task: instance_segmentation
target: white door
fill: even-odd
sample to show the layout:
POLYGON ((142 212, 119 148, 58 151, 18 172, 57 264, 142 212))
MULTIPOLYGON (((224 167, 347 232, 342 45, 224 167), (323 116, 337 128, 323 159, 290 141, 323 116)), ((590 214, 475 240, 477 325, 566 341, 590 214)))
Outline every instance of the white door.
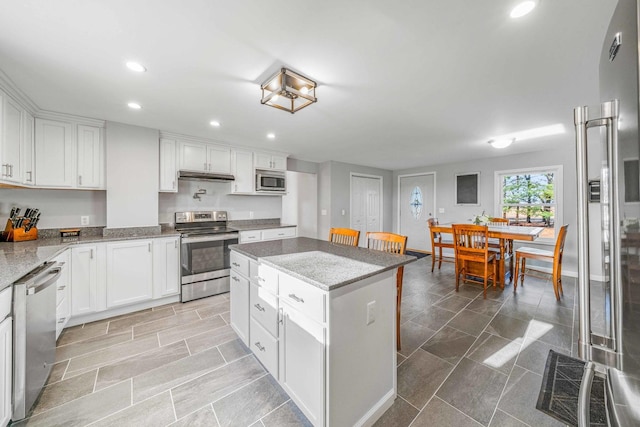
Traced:
POLYGON ((297 235, 301 237, 318 238, 317 227, 317 175, 315 174, 286 171, 287 194, 282 197, 282 223, 287 224, 297 225, 297 235))
POLYGON ((434 216, 435 196, 435 173, 428 174, 399 176, 399 198, 398 202, 399 210, 399 222, 398 233, 404 235, 408 236, 407 243, 407 249, 427 252, 431 252, 427 219, 434 216))
POLYGON ((366 246, 366 232, 382 231, 382 179, 381 177, 377 177, 357 175, 351 175, 351 220, 350 224, 352 228, 360 231, 360 237, 359 246, 366 246))

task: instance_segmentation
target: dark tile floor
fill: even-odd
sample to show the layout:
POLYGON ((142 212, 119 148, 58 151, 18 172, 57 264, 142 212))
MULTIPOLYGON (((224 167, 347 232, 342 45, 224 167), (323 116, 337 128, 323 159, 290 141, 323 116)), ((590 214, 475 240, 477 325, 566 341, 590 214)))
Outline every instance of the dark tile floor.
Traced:
MULTIPOLYGON (((243 345, 229 326, 229 307, 228 294, 183 304, 179 303, 66 329, 58 341, 57 361, 50 378, 30 417, 18 425, 42 426, 126 426, 306 426, 308 422, 286 394, 243 345)), ((405 267, 401 331, 403 348, 398 354, 398 398, 375 426, 553 426, 562 424, 535 409, 547 352, 551 349, 569 354, 575 345, 574 286, 573 279, 565 278, 563 301, 556 303, 550 282, 527 277, 515 296, 510 285, 503 291, 489 291, 485 301, 479 287, 465 285, 455 293, 453 265, 444 263, 442 270, 430 273, 430 258, 425 258, 405 267)))

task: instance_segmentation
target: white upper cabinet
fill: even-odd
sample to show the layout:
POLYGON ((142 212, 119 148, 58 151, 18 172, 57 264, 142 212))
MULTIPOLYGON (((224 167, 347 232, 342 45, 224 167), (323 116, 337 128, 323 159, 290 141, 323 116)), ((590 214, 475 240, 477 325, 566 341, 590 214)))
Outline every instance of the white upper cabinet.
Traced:
POLYGON ((23 133, 22 156, 22 167, 23 177, 22 184, 32 186, 35 182, 35 175, 34 170, 35 166, 34 139, 34 117, 26 111, 23 111, 23 133))
POLYGON ((263 169, 286 170, 287 165, 286 158, 287 157, 281 156, 255 152, 254 155, 254 162, 255 168, 259 169, 263 169))
POLYGON ((159 192, 178 192, 177 177, 176 140, 161 138, 160 141, 160 167, 159 192))
POLYGON ((2 119, 2 141, 0 145, 1 150, 0 157, 1 162, 0 177, 2 180, 10 182, 21 183, 23 178, 22 171, 21 147, 23 130, 22 125, 22 108, 17 103, 7 96, 3 96, 2 119))
POLYGON ((208 172, 230 173, 231 167, 231 159, 230 148, 201 142, 187 141, 178 141, 178 157, 179 169, 186 170, 208 172))
POLYGON ((75 164, 73 130, 73 125, 69 123, 37 118, 35 121, 35 143, 36 185, 44 187, 57 187, 70 188, 74 186, 75 182, 75 164))
POLYGON ((102 131, 101 127, 76 124, 47 119, 35 118, 35 184, 39 187, 93 189, 104 189, 105 158, 102 131))
POLYGON ((102 187, 102 158, 101 129, 93 126, 77 125, 77 152, 78 156, 77 171, 77 186, 80 188, 98 188, 102 187))
POLYGON ((254 183, 255 175, 253 165, 253 153, 248 151, 234 150, 233 149, 231 157, 232 161, 232 168, 231 173, 234 175, 235 179, 231 186, 233 194, 252 194, 254 191, 254 183))

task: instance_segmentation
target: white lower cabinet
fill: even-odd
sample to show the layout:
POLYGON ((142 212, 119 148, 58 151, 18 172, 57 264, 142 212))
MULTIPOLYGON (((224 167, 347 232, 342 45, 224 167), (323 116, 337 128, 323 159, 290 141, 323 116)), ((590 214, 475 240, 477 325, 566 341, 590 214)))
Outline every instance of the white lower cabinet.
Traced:
POLYGON ((63 264, 62 267, 61 274, 56 284, 57 288, 56 293, 57 297, 56 306, 56 340, 69 321, 71 314, 71 250, 66 250, 61 254, 59 255, 53 260, 63 264))
POLYGON ((111 308, 151 299, 153 295, 153 253, 151 240, 136 240, 117 243, 108 243, 106 263, 107 267, 107 277, 106 296, 107 308, 111 308))
POLYGON ((170 238, 154 239, 153 244, 153 298, 155 299, 180 294, 180 247, 179 236, 170 238))
POLYGON ((12 318, 7 316, 0 324, 0 426, 5 427, 11 419, 12 413, 12 375, 13 371, 12 360, 12 318))
POLYGON ((98 264, 97 259, 98 245, 83 245, 71 249, 71 275, 72 279, 71 294, 71 312, 72 316, 84 315, 98 311, 97 294, 98 296, 98 264))

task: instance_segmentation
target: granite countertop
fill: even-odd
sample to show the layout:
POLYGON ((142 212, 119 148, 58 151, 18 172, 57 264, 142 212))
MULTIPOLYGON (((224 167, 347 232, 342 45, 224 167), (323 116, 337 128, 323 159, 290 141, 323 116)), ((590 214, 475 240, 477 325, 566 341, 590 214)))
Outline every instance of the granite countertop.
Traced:
POLYGON ((228 227, 238 231, 244 231, 259 230, 266 229, 283 228, 296 227, 296 225, 286 224, 276 223, 278 224, 248 224, 244 225, 240 224, 234 224, 228 227))
POLYGON ((13 282, 26 274, 36 267, 56 256, 71 245, 115 241, 180 236, 175 230, 167 230, 152 234, 142 234, 121 232, 117 235, 109 236, 82 236, 73 241, 74 238, 44 238, 30 241, 11 243, 13 242, 0 242, 0 290, 10 286, 13 282))
POLYGON ((391 270, 417 260, 414 256, 391 254, 384 252, 336 244, 328 241, 299 237, 297 238, 234 245, 230 245, 232 250, 271 266, 326 291, 330 291, 386 271, 391 270))

